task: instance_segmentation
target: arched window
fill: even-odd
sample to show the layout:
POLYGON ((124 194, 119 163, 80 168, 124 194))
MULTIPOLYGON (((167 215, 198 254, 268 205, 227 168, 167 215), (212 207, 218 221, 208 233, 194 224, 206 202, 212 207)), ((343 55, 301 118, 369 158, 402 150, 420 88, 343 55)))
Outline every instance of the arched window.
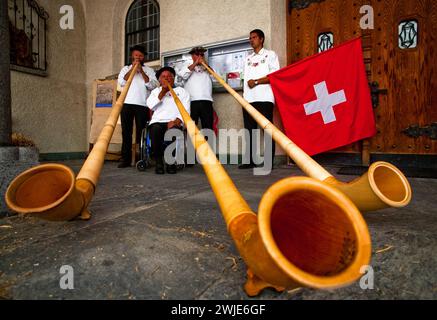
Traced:
POLYGON ((159 59, 160 50, 159 45, 159 38, 160 12, 158 3, 154 0, 135 0, 131 6, 127 14, 126 21, 126 36, 125 51, 126 63, 129 63, 130 57, 129 49, 135 45, 140 45, 144 46, 147 52, 146 61, 150 61, 159 59))

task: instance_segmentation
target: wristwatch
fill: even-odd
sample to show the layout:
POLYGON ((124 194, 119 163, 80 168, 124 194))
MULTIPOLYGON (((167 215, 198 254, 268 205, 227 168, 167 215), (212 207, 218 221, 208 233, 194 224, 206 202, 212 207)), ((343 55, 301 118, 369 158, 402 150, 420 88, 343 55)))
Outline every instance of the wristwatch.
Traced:
POLYGON ((255 80, 254 84, 255 82, 255 86, 256 85, 260 84, 258 82, 258 80, 255 80))

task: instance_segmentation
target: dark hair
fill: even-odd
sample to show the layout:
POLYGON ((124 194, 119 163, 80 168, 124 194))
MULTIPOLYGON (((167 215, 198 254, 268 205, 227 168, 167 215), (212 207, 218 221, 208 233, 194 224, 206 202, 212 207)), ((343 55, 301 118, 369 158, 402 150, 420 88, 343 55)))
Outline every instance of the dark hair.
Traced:
POLYGON ((132 47, 131 46, 130 51, 131 55, 133 51, 138 51, 142 53, 144 55, 148 54, 147 53, 144 46, 138 45, 136 45, 132 47))
POLYGON ((174 68, 166 66, 167 67, 164 67, 160 69, 156 72, 156 78, 159 79, 160 75, 165 71, 167 71, 173 74, 174 78, 176 76, 176 72, 175 72, 174 68))
POLYGON ((250 34, 255 33, 257 34, 259 38, 262 38, 262 42, 264 43, 265 37, 265 35, 263 31, 259 29, 255 29, 251 31, 250 34))
POLYGON ((190 54, 202 54, 207 51, 207 49, 203 47, 194 47, 194 49, 193 47, 189 53, 190 54))

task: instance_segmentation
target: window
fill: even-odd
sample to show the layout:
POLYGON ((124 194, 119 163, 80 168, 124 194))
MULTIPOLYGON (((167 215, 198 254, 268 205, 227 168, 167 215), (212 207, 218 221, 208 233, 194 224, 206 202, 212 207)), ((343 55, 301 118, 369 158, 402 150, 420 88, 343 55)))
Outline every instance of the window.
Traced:
POLYGON ((325 32, 327 33, 322 33, 318 35, 318 53, 328 50, 332 48, 334 43, 334 38, 333 33, 329 32, 325 32))
POLYGON ((11 68, 16 70, 34 73, 39 73, 41 75, 46 75, 47 65, 47 35, 47 21, 49 17, 48 13, 34 0, 8 0, 8 7, 10 34, 10 58, 11 68))
POLYGON ((417 47, 418 39, 418 22, 415 20, 409 20, 405 21, 402 21, 399 25, 398 29, 399 33, 399 48, 404 49, 416 48, 417 47))
POLYGON ((129 63, 130 55, 130 48, 135 45, 141 45, 145 47, 147 53, 146 57, 146 61, 150 61, 159 59, 160 50, 159 45, 159 34, 160 14, 158 2, 154 0, 136 0, 131 6, 128 12, 126 20, 126 49, 125 51, 126 63, 129 63))

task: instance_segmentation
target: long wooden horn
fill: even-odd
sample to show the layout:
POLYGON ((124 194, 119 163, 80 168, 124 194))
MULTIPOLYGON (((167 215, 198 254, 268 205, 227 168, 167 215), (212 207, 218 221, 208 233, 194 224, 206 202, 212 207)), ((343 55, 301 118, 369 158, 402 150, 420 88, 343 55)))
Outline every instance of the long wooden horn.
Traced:
POLYGON ((216 73, 204 62, 201 64, 214 76, 254 119, 262 129, 267 130, 272 133, 272 138, 300 168, 304 173, 313 178, 330 184, 340 190, 350 198, 361 212, 377 210, 388 207, 404 207, 411 201, 412 193, 409 182, 400 170, 390 163, 380 161, 372 164, 364 175, 348 183, 344 183, 339 181, 294 143, 281 131, 276 127, 233 89, 216 73))
POLYGON ((308 177, 295 177, 282 180, 271 186, 261 199, 258 218, 243 198, 178 98, 172 88, 168 86, 185 123, 188 133, 220 207, 229 232, 248 268, 248 279, 245 285, 245 291, 250 296, 254 296, 267 287, 272 287, 279 291, 299 286, 305 286, 322 289, 332 289, 350 284, 360 277, 360 268, 369 263, 371 252, 371 242, 367 226, 356 206, 342 193, 329 185, 308 177))
POLYGON ((6 192, 5 198, 7 206, 13 211, 24 214, 28 214, 42 219, 54 221, 67 221, 79 216, 83 219, 90 219, 90 214, 87 208, 94 194, 104 162, 106 152, 116 126, 117 121, 138 66, 135 65, 123 90, 111 112, 92 150, 83 165, 76 179, 73 172, 69 167, 58 164, 45 164, 34 167, 18 175, 10 184, 6 192))

